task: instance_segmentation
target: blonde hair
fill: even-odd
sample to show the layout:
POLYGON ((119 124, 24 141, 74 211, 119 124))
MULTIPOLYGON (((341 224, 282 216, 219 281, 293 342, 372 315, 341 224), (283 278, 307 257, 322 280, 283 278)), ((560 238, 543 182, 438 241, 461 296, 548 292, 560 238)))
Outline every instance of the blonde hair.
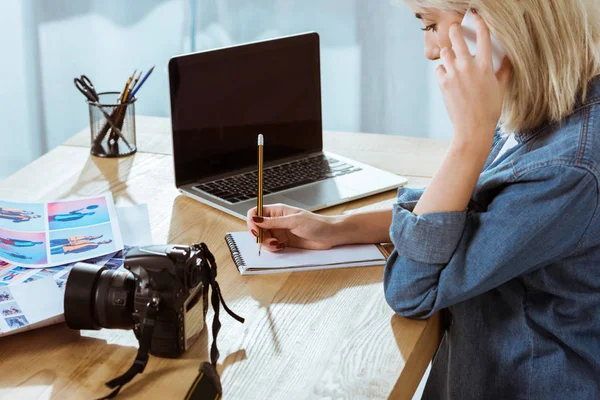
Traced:
POLYGON ((579 91, 584 101, 587 94, 587 83, 600 72, 600 0, 403 0, 419 9, 434 9, 464 13, 470 7, 476 8, 505 49, 513 67, 513 74, 506 93, 501 120, 501 127, 504 132, 522 131, 535 128, 546 122, 558 122, 573 113, 579 91))

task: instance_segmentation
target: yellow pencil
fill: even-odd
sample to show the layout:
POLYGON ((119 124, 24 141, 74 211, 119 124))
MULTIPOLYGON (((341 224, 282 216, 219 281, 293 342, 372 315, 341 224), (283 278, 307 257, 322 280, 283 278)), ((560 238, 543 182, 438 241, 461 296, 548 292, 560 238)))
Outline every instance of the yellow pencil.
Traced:
MULTIPOLYGON (((257 211, 257 215, 261 217, 263 216, 263 154, 264 138, 262 134, 258 134, 258 176, 257 211)), ((263 236, 263 231, 259 226, 258 230, 257 243, 259 257, 261 252, 263 236)))
MULTIPOLYGON (((122 104, 126 102, 131 88, 131 84, 135 76, 136 70, 134 70, 133 74, 129 77, 124 88, 124 89, 119 98, 119 102, 122 104)), ((115 119, 114 123, 117 125, 121 125, 121 120, 125 115, 125 106, 123 106, 118 108, 115 119)), ((114 129, 111 129, 110 140, 116 141, 118 137, 114 132, 114 129)))
POLYGON ((133 74, 129 77, 127 81, 124 89, 120 97, 120 102, 122 103, 126 102, 128 95, 130 91, 130 86, 135 76, 135 74, 137 71, 138 70, 134 70, 133 74))

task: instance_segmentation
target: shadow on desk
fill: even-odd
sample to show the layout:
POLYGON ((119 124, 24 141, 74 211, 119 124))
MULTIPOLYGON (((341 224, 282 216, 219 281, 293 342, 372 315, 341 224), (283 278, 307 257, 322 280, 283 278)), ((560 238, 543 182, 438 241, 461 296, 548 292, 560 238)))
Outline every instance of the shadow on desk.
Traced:
MULTIPOLYGON (((125 332, 121 330, 100 331, 85 331, 83 335, 78 331, 70 330, 65 323, 21 333, 3 338, 1 343, 2 363, 4 367, 11 366, 10 371, 2 370, 3 377, 12 377, 13 384, 7 390, 3 389, 4 378, 0 383, 1 398, 17 398, 23 395, 23 388, 27 388, 31 398, 62 398, 62 391, 79 382, 89 382, 96 397, 110 393, 109 389, 104 386, 105 381, 114 378, 128 369, 134 361, 137 350, 137 343, 132 332, 125 332), (42 363, 28 364, 27 361, 42 353, 47 355, 42 363), (103 338, 86 336, 92 332, 103 338), (14 385, 16 375, 18 378, 18 386, 14 385), (114 340, 120 344, 108 344, 114 340)), ((136 398, 145 386, 157 379, 187 371, 196 371, 201 362, 209 359, 208 328, 203 331, 194 345, 175 363, 171 362, 167 365, 161 365, 159 357, 151 356, 146 372, 137 376, 120 391, 119 398, 136 398)), ((247 358, 243 349, 221 358, 217 368, 221 374, 229 365, 247 358)))
POLYGON ((56 192, 56 198, 81 197, 88 197, 103 193, 112 192, 115 203, 122 197, 126 199, 128 204, 135 204, 127 190, 127 181, 136 155, 126 157, 118 159, 108 159, 95 157, 90 155, 78 176, 73 178, 71 187, 59 188, 56 192))
MULTIPOLYGON (((320 301, 334 296, 340 291, 357 286, 381 284, 383 271, 380 267, 366 267, 258 275, 240 276, 231 258, 229 251, 217 251, 209 246, 217 261, 219 272, 218 280, 223 290, 226 302, 242 297, 252 297, 262 305, 281 303, 305 304, 320 301)), ((169 243, 217 242, 226 247, 225 238, 226 229, 222 230, 219 226, 234 226, 240 231, 247 229, 244 221, 215 210, 208 206, 181 195, 174 199, 168 238, 169 243), (193 222, 190 226, 189 219, 193 212, 193 222), (191 207, 197 210, 191 211, 191 207)))
POLYGON ((23 393, 28 393, 27 398, 61 398, 60 392, 76 382, 83 380, 89 381, 98 388, 105 382, 94 382, 93 375, 104 376, 119 370, 118 364, 123 359, 135 356, 135 349, 113 344, 109 344, 104 340, 80 335, 79 331, 70 330, 65 323, 25 332, 2 338, 1 344, 2 354, 2 364, 7 369, 2 371, 3 378, 0 384, 1 389, 5 381, 12 382, 8 390, 2 390, 2 398, 16 398, 17 393, 23 399, 23 393), (37 356, 41 354, 46 356, 42 359, 37 356))
MULTIPOLYGON (((168 374, 176 372, 180 370, 189 370, 189 366, 180 366, 178 367, 168 366, 148 372, 136 376, 132 382, 124 387, 119 394, 119 398, 139 398, 139 393, 143 391, 144 387, 153 381, 159 379, 163 379, 168 374)), ((202 362, 210 362, 208 351, 209 347, 208 340, 208 331, 212 328, 209 324, 203 331, 198 339, 191 348, 177 359, 184 360, 191 360, 197 364, 196 371, 202 362)), ((221 357, 217 365, 218 374, 222 375, 225 369, 236 362, 246 360, 246 354, 243 349, 227 355, 225 358, 221 357)), ((134 352, 132 359, 136 356, 134 352)), ((152 356, 150 360, 156 357, 152 356)), ((192 381, 188 383, 191 385, 192 381)))
MULTIPOLYGON (((262 343, 269 340, 268 349, 276 354, 282 354, 280 336, 294 334, 289 328, 294 324, 287 321, 299 310, 293 305, 303 305, 314 311, 307 313, 311 316, 306 320, 307 324, 321 324, 320 316, 328 306, 329 300, 343 293, 355 292, 357 296, 366 295, 371 297, 374 292, 383 299, 383 291, 373 290, 372 285, 382 286, 383 271, 381 267, 354 268, 244 276, 240 275, 233 262, 224 240, 228 228, 239 231, 247 229, 244 221, 216 211, 208 206, 183 196, 178 196, 173 203, 168 239, 170 243, 190 243, 196 241, 222 244, 214 248, 208 246, 214 254, 218 265, 218 280, 223 292, 224 299, 233 310, 243 316, 246 308, 254 318, 246 322, 246 326, 253 325, 256 329, 247 328, 255 340, 262 343), (268 327, 267 336, 259 336, 254 332, 262 332, 261 326, 268 327), (255 313, 257 305, 260 312, 255 313), (190 217, 194 222, 190 224, 190 217)), ((346 323, 349 317, 343 317, 354 310, 343 310, 338 313, 341 322, 346 323)), ((343 304, 343 300, 337 300, 336 303, 343 304)), ((222 318, 230 317, 222 313, 222 318)))

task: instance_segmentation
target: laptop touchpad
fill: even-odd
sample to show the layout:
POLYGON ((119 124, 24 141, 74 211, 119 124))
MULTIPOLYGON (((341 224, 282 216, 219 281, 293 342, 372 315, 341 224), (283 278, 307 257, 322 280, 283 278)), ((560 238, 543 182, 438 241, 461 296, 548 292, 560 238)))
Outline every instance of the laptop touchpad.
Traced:
POLYGON ((287 197, 296 202, 302 203, 305 208, 321 207, 338 202, 340 199, 352 197, 358 194, 358 191, 344 186, 337 183, 333 180, 327 180, 282 194, 285 197, 287 197))

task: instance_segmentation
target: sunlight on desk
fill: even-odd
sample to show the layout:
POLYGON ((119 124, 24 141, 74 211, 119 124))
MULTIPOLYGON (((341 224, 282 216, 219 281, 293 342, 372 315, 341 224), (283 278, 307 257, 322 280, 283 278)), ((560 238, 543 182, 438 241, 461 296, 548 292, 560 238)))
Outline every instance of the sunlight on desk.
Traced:
MULTIPOLYGON (((224 240, 225 233, 246 230, 245 222, 180 195, 174 184, 168 119, 138 117, 137 121, 139 151, 133 156, 121 159, 98 159, 89 155, 89 133, 83 132, 0 183, 0 198, 7 200, 33 201, 88 196, 112 192, 117 206, 147 203, 154 243, 180 243, 205 242, 214 254, 218 265, 218 279, 227 305, 247 321, 242 325, 222 312, 219 339, 220 357, 217 370, 221 373, 225 399, 369 398, 374 399, 410 399, 439 344, 440 328, 438 315, 424 322, 397 317, 384 300, 382 283, 383 267, 369 267, 240 277, 224 240)), ((135 358, 137 343, 132 331, 110 330, 75 332, 61 324, 3 338, 0 342, 3 370, 0 385, 0 398, 65 399, 98 398, 108 394, 103 383, 126 371, 135 358)), ((447 143, 380 135, 325 133, 326 149, 367 163, 376 160, 377 166, 408 177, 410 186, 422 187, 427 184, 437 161, 426 163, 445 151, 447 143), (407 155, 398 159, 397 152, 407 155)), ((213 313, 209 312, 205 329, 192 347, 178 359, 151 357, 145 372, 125 387, 119 396, 125 398, 182 398, 196 375, 200 362, 208 360, 213 313)), ((395 200, 396 190, 321 211, 326 215, 391 206, 395 200)))
POLYGON ((92 330, 80 330, 80 336, 84 338, 96 339, 104 342, 108 345, 115 345, 127 347, 131 347, 137 350, 139 346, 138 340, 136 338, 133 331, 125 331, 127 332, 104 329, 96 331, 92 330))
POLYGON ((0 399, 7 400, 19 400, 28 399, 49 400, 53 398, 53 383, 57 377, 52 371, 44 370, 33 376, 26 381, 20 384, 19 388, 11 389, 0 388, 0 399))

